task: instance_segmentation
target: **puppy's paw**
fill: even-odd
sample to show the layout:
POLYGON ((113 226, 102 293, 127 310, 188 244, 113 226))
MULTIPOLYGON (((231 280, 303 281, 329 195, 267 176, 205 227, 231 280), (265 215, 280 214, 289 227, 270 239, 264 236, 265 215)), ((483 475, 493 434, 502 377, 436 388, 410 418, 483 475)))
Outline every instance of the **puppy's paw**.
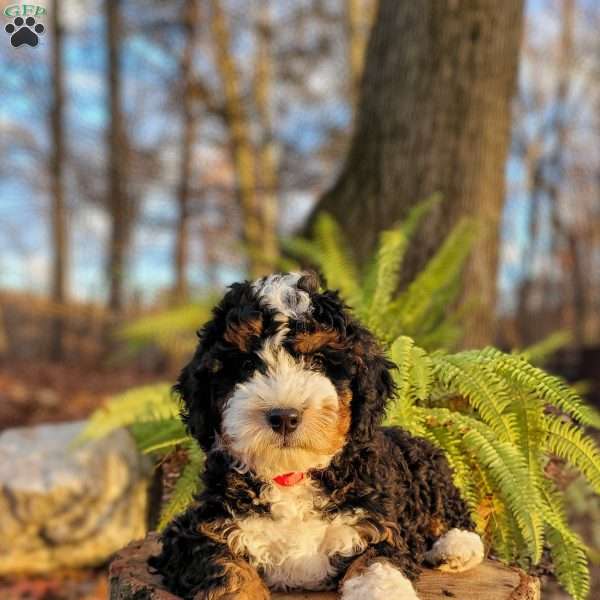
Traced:
POLYGON ((341 590, 341 600, 415 600, 419 599, 410 581, 397 569, 388 563, 383 561, 373 563, 359 574, 344 581, 341 590))
POLYGON ((430 551, 426 553, 425 560, 440 570, 446 572, 460 572, 468 570, 476 566, 483 561, 484 553, 484 547, 480 536, 476 533, 455 528, 450 530, 437 540, 430 551))

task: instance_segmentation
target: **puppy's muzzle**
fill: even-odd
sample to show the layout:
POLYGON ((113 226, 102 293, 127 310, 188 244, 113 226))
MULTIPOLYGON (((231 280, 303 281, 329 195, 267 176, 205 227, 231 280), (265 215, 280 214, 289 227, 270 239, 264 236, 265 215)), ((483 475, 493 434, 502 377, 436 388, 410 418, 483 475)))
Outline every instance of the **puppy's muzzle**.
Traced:
POLYGON ((274 432, 284 436, 294 432, 298 427, 301 420, 301 416, 298 410, 291 408, 273 409, 266 413, 266 419, 270 426, 274 432))

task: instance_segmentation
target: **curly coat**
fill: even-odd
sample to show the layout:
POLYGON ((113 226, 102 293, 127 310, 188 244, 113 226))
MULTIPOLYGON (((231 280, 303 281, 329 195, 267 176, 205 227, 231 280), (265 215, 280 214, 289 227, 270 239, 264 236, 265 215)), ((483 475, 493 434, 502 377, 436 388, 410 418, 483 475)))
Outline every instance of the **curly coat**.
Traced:
POLYGON ((454 528, 473 530, 473 524, 467 508, 452 480, 452 473, 443 454, 424 439, 415 438, 402 429, 382 427, 386 406, 395 389, 390 371, 394 368, 371 333, 352 316, 335 291, 320 291, 318 282, 313 275, 298 276, 278 299, 266 302, 259 283, 234 283, 214 311, 212 320, 200 331, 197 351, 182 371, 175 389, 183 400, 182 417, 189 431, 207 454, 202 489, 193 506, 175 519, 162 534, 162 553, 150 559, 150 566, 160 574, 169 590, 185 598, 269 598, 263 566, 253 566, 252 553, 232 542, 248 518, 272 519, 272 505, 264 491, 273 485, 231 451, 223 424, 225 408, 235 390, 255 374, 269 372, 260 351, 268 340, 277 339, 282 350, 328 379, 338 393, 341 413, 344 405, 348 411, 342 443, 325 466, 307 470, 307 479, 321 501, 310 509, 323 524, 349 514, 353 534, 352 551, 332 552, 327 557, 327 576, 315 584, 314 589, 334 589, 346 578, 365 569, 374 561, 386 560, 411 580, 417 578, 426 553, 443 533, 454 528), (294 312, 308 297, 310 309, 294 312), (282 296, 285 309, 283 316, 278 302, 282 296))

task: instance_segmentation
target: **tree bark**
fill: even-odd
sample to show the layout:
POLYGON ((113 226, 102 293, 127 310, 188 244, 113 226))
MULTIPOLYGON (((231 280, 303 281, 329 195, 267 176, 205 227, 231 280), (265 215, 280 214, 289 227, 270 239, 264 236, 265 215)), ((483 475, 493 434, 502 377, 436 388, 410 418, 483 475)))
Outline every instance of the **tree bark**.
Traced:
POLYGON ((124 309, 124 292, 126 253, 129 234, 130 208, 124 184, 124 161, 127 154, 121 102, 121 0, 104 0, 106 24, 107 67, 109 104, 109 123, 107 140, 108 150, 108 192, 107 205, 110 214, 111 226, 107 267, 107 277, 109 284, 109 296, 108 305, 111 310, 118 314, 124 309))
POLYGON ((248 259, 248 269, 251 277, 257 277, 265 274, 270 269, 265 263, 262 251, 262 221, 260 205, 257 194, 257 166, 250 131, 249 118, 241 96, 241 83, 239 74, 234 61, 231 49, 231 36, 228 23, 220 0, 211 0, 212 28, 217 68, 224 94, 226 118, 229 134, 229 143, 236 179, 237 195, 241 211, 243 235, 248 259))
MULTIPOLYGON (((52 44, 52 69, 53 95, 50 113, 50 119, 52 146, 50 161, 52 205, 51 214, 52 264, 51 277, 51 299, 59 305, 65 304, 67 297, 67 268, 68 255, 67 222, 64 187, 64 167, 65 155, 64 132, 64 83, 62 54, 63 50, 63 30, 60 20, 61 1, 53 0, 50 11, 53 43, 52 44)), ((62 316, 57 314, 53 319, 51 337, 51 359, 60 360, 64 353, 64 324, 62 316)))
POLYGON ((494 320, 500 219, 504 196, 504 172, 510 134, 510 106, 515 86, 523 16, 523 0, 423 0, 416 2, 381 0, 366 55, 355 131, 346 163, 336 183, 316 207, 335 216, 351 241, 359 261, 364 264, 374 248, 379 232, 403 218, 412 206, 435 192, 441 192, 444 198, 442 206, 430 216, 412 246, 406 261, 406 279, 422 268, 460 217, 467 215, 480 220, 480 233, 465 273, 464 296, 478 305, 468 312, 465 345, 479 345, 492 341, 494 320))
POLYGON ((378 0, 372 0, 365 6, 364 0, 346 0, 346 21, 350 86, 350 90, 354 107, 359 95, 360 85, 363 69, 365 50, 368 39, 368 32, 372 24, 373 16, 378 0))
POLYGON ((196 117, 194 113, 193 72, 193 66, 199 11, 197 0, 187 0, 184 9, 184 20, 185 42, 180 66, 183 89, 182 108, 181 160, 179 188, 177 201, 178 205, 178 212, 174 254, 175 279, 174 296, 176 302, 183 303, 189 298, 189 286, 187 274, 188 260, 189 228, 192 163, 193 159, 193 150, 197 128, 196 117))

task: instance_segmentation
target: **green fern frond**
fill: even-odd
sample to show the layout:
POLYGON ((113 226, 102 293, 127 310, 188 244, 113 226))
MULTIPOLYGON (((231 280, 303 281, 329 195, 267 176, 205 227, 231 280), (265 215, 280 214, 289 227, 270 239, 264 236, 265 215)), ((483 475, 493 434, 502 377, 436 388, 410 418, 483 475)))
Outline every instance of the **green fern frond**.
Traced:
POLYGON ((486 349, 488 354, 494 354, 493 363, 494 370, 506 377, 509 381, 527 391, 533 391, 548 404, 555 406, 570 415, 582 424, 600 427, 600 417, 596 411, 584 403, 577 393, 568 384, 558 377, 547 373, 541 369, 530 364, 523 358, 517 355, 507 355, 491 349, 486 349))
POLYGON ((176 516, 185 510, 192 502, 199 491, 201 481, 200 477, 204 466, 204 455, 193 440, 187 445, 188 461, 175 485, 170 498, 168 502, 162 510, 158 526, 159 531, 163 530, 170 521, 176 516))
POLYGON ((578 428, 555 417, 545 417, 544 422, 547 434, 546 443, 547 451, 563 459, 569 464, 580 470, 592 488, 596 493, 600 494, 600 451, 593 439, 587 436, 578 428))
POLYGON ((522 563, 520 552, 526 548, 519 526, 505 502, 495 490, 488 471, 476 460, 468 460, 473 478, 473 484, 479 495, 481 505, 474 515, 480 533, 489 540, 489 544, 500 558, 508 563, 522 563), (480 529, 485 523, 485 515, 478 514, 487 505, 489 515, 485 529, 480 529))
POLYGON ((340 291, 343 297, 352 305, 359 302, 361 294, 358 273, 343 236, 341 229, 334 219, 326 213, 321 213, 316 221, 314 229, 315 240, 319 248, 321 255, 319 264, 329 286, 340 291))
POLYGON ((448 237, 434 256, 410 284, 407 290, 387 306, 377 307, 376 311, 385 312, 381 319, 380 327, 385 333, 385 339, 394 339, 401 333, 413 335, 415 331, 419 330, 424 319, 430 312, 435 304, 437 295, 442 294, 444 290, 454 285, 462 270, 465 261, 470 251, 476 230, 474 223, 466 218, 456 225, 448 237))
POLYGON ((436 353, 432 357, 434 374, 437 380, 449 391, 457 392, 469 401, 472 406, 477 410, 481 417, 497 434, 501 440, 515 443, 517 436, 516 420, 514 415, 505 411, 510 403, 507 391, 500 380, 491 373, 478 368, 475 364, 466 360, 459 354, 453 356, 436 353))
MULTIPOLYGON (((476 511, 480 501, 480 495, 473 479, 473 473, 471 464, 465 460, 465 456, 462 448, 462 439, 454 430, 444 427, 433 427, 431 426, 424 429, 422 436, 429 440, 437 447, 444 451, 453 472, 453 480, 455 484, 461 492, 462 498, 466 501, 472 512, 476 511)), ((424 415, 420 416, 424 419, 424 415)))
POLYGON ((171 391, 171 384, 161 383, 152 385, 135 388, 113 397, 102 407, 93 413, 79 437, 76 443, 80 443, 90 440, 102 438, 115 429, 128 426, 142 422, 167 420, 177 418, 180 408, 178 401, 171 391))
POLYGON ((183 443, 188 442, 190 438, 186 431, 184 426, 180 419, 163 419, 163 420, 134 423, 130 428, 132 434, 140 451, 144 453, 160 452, 164 453, 183 443))
POLYGON ((542 461, 544 444, 546 435, 543 422, 544 406, 534 395, 524 393, 519 390, 510 389, 511 400, 510 409, 514 414, 518 432, 518 446, 525 459, 527 467, 530 484, 539 490, 542 483, 543 473, 542 461))
POLYGON ((519 549, 524 547, 524 543, 520 534, 519 528, 515 524, 514 520, 510 518, 510 513, 504 502, 497 495, 493 495, 491 500, 492 504, 492 512, 489 519, 489 537, 492 539, 490 544, 500 559, 508 563, 520 563, 519 549))
POLYGON ((441 194, 434 194, 426 200, 418 204, 410 210, 407 216, 401 224, 380 234, 378 249, 376 250, 374 262, 367 272, 365 279, 367 283, 364 290, 362 302, 367 312, 369 326, 377 330, 381 325, 380 319, 381 315, 374 307, 387 307, 398 289, 401 267, 410 239, 423 219, 441 200, 441 194))
POLYGON ((562 330, 554 332, 538 342, 527 347, 517 352, 515 352, 531 363, 537 365, 543 364, 551 356, 561 349, 568 345, 572 340, 572 335, 569 331, 562 330))
POLYGON ((312 265, 320 267, 323 257, 320 249, 317 243, 314 241, 299 237, 292 237, 282 240, 282 247, 284 251, 295 257, 302 262, 307 262, 312 265))
POLYGON ((205 322, 210 318, 211 310, 215 299, 211 297, 201 302, 178 307, 142 317, 121 329, 118 334, 120 338, 135 344, 144 344, 155 341, 166 336, 169 337, 182 334, 189 334, 194 332, 205 322))
POLYGON ((583 401, 572 386, 568 385, 562 378, 550 374, 539 368, 532 365, 521 354, 507 354, 493 347, 487 347, 482 350, 474 350, 461 353, 464 357, 468 357, 481 363, 489 363, 489 368, 505 378, 507 382, 527 393, 533 393, 547 404, 560 409, 578 421, 582 424, 600 428, 600 413, 583 401))
POLYGON ((539 562, 543 547, 543 532, 541 520, 536 512, 536 492, 529 479, 527 469, 522 457, 512 445, 495 440, 495 436, 485 435, 481 430, 471 429, 463 437, 465 446, 475 453, 478 459, 488 470, 497 487, 496 491, 510 509, 519 527, 534 563, 539 562))
POLYGON ((588 564, 585 545, 581 539, 568 525, 560 499, 556 491, 551 488, 550 482, 546 482, 542 490, 542 496, 541 511, 546 525, 547 539, 549 543, 557 577, 561 584, 575 600, 585 600, 589 592, 590 584, 588 564))
POLYGON ((523 457, 515 446, 507 442, 498 440, 497 435, 492 429, 482 422, 469 416, 443 409, 430 408, 428 411, 430 416, 429 425, 451 427, 461 435, 465 449, 476 457, 478 463, 484 467, 494 485, 494 490, 504 501, 514 516, 522 533, 524 541, 534 562, 538 562, 541 556, 543 541, 543 532, 541 520, 536 513, 536 502, 538 498, 538 492, 529 480, 527 468, 523 457))
POLYGON ((417 435, 422 434, 422 428, 414 409, 417 401, 426 399, 430 392, 432 378, 431 365, 431 360, 424 350, 414 344, 412 339, 401 335, 390 348, 390 354, 393 361, 398 367, 392 374, 397 387, 396 396, 388 409, 386 423, 392 425, 397 425, 406 429, 417 435))

